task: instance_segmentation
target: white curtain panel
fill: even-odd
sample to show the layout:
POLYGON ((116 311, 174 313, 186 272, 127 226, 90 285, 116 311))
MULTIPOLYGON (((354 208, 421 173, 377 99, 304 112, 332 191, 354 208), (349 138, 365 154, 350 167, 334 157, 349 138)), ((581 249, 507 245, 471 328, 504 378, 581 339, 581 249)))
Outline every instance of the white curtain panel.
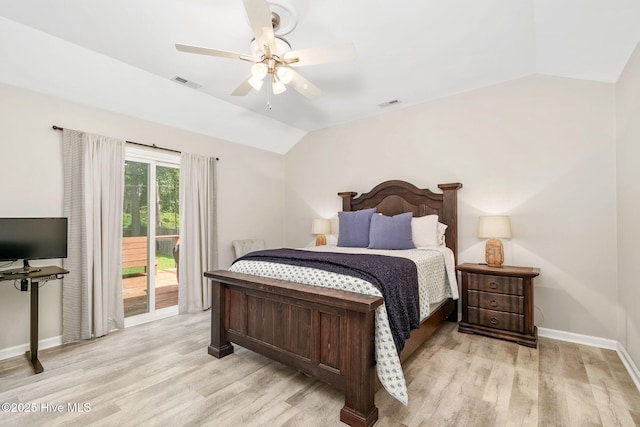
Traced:
POLYGON ((69 272, 63 280, 63 343, 106 335, 111 330, 124 328, 124 312, 122 294, 121 253, 122 219, 124 184, 125 141, 66 129, 63 133, 64 188, 64 214, 68 219, 68 257, 62 263, 69 272))
POLYGON ((211 282, 203 276, 204 272, 217 268, 217 203, 216 158, 186 153, 182 153, 180 167, 180 236, 179 259, 179 313, 192 313, 208 309, 211 305, 211 282))

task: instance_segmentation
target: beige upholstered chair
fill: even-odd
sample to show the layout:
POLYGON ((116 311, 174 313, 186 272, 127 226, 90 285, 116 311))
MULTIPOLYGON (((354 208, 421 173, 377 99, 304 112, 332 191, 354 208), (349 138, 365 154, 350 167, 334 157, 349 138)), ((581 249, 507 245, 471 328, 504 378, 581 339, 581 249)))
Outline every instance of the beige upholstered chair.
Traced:
POLYGON ((235 240, 232 242, 234 248, 236 259, 250 252, 261 250, 265 249, 265 241, 261 239, 250 239, 246 240, 235 240))

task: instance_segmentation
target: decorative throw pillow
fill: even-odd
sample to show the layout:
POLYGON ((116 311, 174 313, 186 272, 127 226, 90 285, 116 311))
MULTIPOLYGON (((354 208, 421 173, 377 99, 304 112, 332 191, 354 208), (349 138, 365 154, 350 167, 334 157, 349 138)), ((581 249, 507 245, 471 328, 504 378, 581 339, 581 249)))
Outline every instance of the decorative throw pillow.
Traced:
POLYGON ((412 232, 411 223, 412 213, 408 212, 391 217, 383 215, 373 215, 371 222, 368 248, 373 249, 411 249, 415 247, 412 237, 412 232))
POLYGON ((412 235, 413 241, 416 247, 432 247, 441 245, 438 233, 438 215, 426 215, 428 216, 414 217, 411 224, 412 228, 412 235))
POLYGON ((369 234, 371 219, 377 208, 371 208, 362 210, 350 212, 338 212, 339 226, 339 230, 337 246, 346 247, 367 247, 369 244, 369 234))

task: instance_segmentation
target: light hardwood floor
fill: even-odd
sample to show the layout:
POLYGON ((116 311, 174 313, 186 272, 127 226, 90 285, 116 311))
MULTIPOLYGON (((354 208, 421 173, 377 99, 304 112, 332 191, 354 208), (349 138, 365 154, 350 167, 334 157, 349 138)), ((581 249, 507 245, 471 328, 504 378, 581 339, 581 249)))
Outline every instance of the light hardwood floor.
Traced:
MULTIPOLYGON (((206 349, 209 342, 209 312, 194 315, 183 315, 128 329, 88 343, 74 344, 42 351, 40 357, 46 372, 34 376, 26 358, 20 357, 0 361, 0 403, 31 403, 36 413, 0 412, 0 426, 88 425, 107 426, 178 426, 183 425, 238 426, 250 425, 323 426, 341 425, 337 418, 344 401, 340 392, 284 366, 237 346, 234 354, 219 360, 208 355, 206 349), (70 409, 68 404, 78 404, 85 412, 70 409), (63 405, 62 412, 52 412, 55 405, 63 405)), ((406 408, 381 389, 375 396, 380 415, 379 426, 485 426, 537 425, 541 426, 640 425, 640 394, 614 351, 540 338, 538 350, 490 338, 457 333, 456 324, 448 323, 404 365, 409 389, 409 404, 406 408)))

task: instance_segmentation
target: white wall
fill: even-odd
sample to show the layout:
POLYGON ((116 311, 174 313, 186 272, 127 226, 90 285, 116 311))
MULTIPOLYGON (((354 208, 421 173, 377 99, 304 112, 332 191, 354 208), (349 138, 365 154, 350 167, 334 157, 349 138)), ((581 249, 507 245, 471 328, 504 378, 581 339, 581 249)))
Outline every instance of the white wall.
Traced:
POLYGON ((402 179, 422 187, 437 189, 437 183, 460 182, 465 186, 459 192, 460 262, 483 262, 485 243, 477 238, 477 216, 484 214, 509 214, 512 221, 513 238, 505 243, 506 264, 540 267, 541 273, 535 283, 536 324, 543 327, 616 340, 617 285, 614 108, 614 85, 537 75, 419 105, 406 107, 370 118, 310 133, 286 155, 287 178, 286 243, 293 247, 311 242, 310 225, 313 217, 333 217, 341 207, 338 191, 365 192, 386 179, 402 179))
MULTIPOLYGON (((248 237, 264 238, 269 246, 283 245, 284 226, 283 217, 285 164, 284 156, 109 112, 92 108, 0 83, 0 153, 2 165, 0 169, 0 217, 17 216, 62 216, 63 178, 61 147, 61 132, 52 130, 53 125, 196 153, 219 157, 218 169, 219 209, 219 267, 226 268, 233 259, 231 240, 248 237)), ((0 282, 0 350, 27 343, 29 338, 29 294, 14 290, 11 282, 0 282)), ((47 283, 41 291, 40 322, 40 339, 61 336, 61 281, 47 283)), ((51 262, 42 261, 34 265, 51 262)))
POLYGON ((640 225, 638 221, 640 210, 640 170, 639 166, 640 152, 640 44, 638 44, 616 85, 617 174, 618 263, 620 316, 619 321, 621 333, 619 339, 629 354, 636 366, 640 366, 640 311, 637 306, 640 301, 640 261, 638 257, 638 243, 640 239, 640 225))

